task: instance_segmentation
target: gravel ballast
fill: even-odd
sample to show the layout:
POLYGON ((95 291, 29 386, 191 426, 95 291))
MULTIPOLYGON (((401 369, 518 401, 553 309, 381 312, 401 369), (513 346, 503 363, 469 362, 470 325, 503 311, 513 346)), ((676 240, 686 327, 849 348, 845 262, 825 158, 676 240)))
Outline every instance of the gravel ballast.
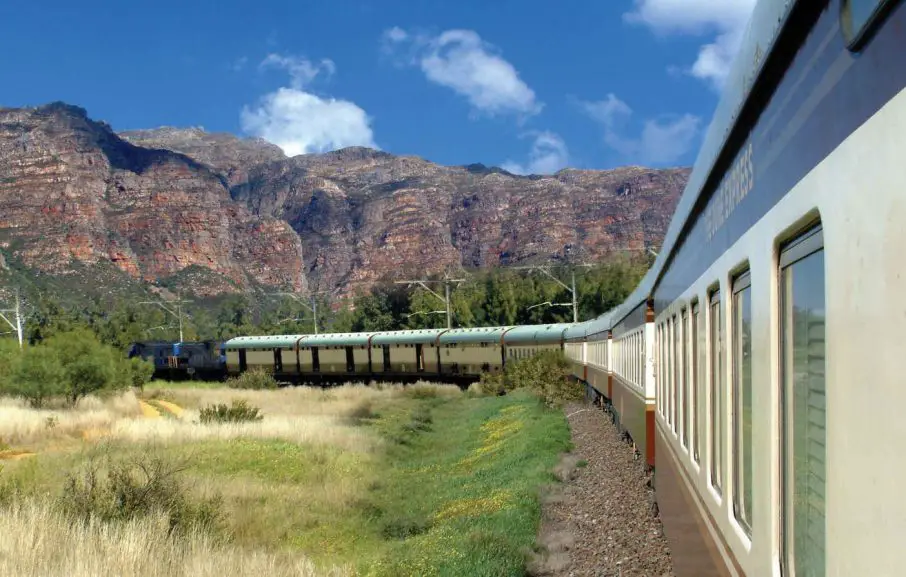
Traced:
POLYGON ((530 574, 540 576, 566 576, 673 577, 670 553, 654 503, 654 495, 648 484, 649 476, 645 473, 643 460, 622 437, 607 414, 593 404, 575 403, 565 408, 575 450, 560 463, 556 472, 565 483, 552 489, 545 499, 538 541, 543 551, 530 565, 530 574))

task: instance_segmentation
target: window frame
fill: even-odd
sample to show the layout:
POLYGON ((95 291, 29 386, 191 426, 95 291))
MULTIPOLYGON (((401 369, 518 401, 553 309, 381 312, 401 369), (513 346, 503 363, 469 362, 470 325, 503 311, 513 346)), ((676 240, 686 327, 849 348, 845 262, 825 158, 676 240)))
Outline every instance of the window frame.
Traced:
POLYGON ((690 430, 692 434, 692 452, 693 460, 696 464, 700 463, 701 442, 700 417, 700 401, 701 397, 699 389, 699 332, 700 306, 698 300, 694 300, 690 306, 690 317, 691 329, 690 333, 691 349, 691 362, 690 366, 691 380, 690 384, 691 396, 691 417, 690 430))
POLYGON ((725 339, 723 332, 722 296, 719 286, 709 291, 708 306, 708 352, 709 362, 708 423, 710 435, 709 457, 710 461, 709 482, 718 495, 722 495, 724 482, 723 471, 724 458, 723 443, 723 431, 725 423, 723 418, 723 380, 722 375, 724 366, 723 357, 723 344, 725 339), (715 336, 721 337, 717 344, 714 340, 715 336), (715 322, 715 309, 717 313, 717 318, 715 322))
POLYGON ((681 352, 680 356, 681 370, 680 374, 682 387, 681 396, 682 401, 681 414, 681 442, 684 448, 688 449, 690 445, 689 440, 690 431, 689 427, 690 411, 691 413, 689 388, 690 384, 688 367, 689 361, 689 351, 688 353, 689 337, 688 322, 689 318, 687 308, 682 307, 679 316, 681 323, 681 329, 680 342, 681 352))
POLYGON ((673 384, 672 394, 673 424, 673 431, 675 436, 679 437, 680 433, 681 388, 682 381, 681 376, 682 368, 680 362, 679 348, 681 339, 680 330, 678 323, 678 316, 675 312, 672 316, 671 339, 671 347, 670 351, 673 359, 671 376, 673 384))
POLYGON ((898 4, 898 0, 879 0, 869 16, 862 24, 858 30, 853 30, 853 24, 851 16, 847 11, 853 1, 861 0, 841 0, 839 18, 841 31, 849 51, 854 52, 859 52, 875 34, 893 8, 898 4))
MULTIPOLYGON (((795 577, 795 535, 793 526, 790 522, 795 515, 795 508, 792 502, 794 490, 795 476, 793 472, 795 468, 791 447, 795 441, 794 436, 793 394, 792 385, 788 380, 788 359, 785 314, 787 299, 785 287, 785 270, 817 253, 825 251, 822 221, 816 221, 811 223, 786 242, 780 245, 777 271, 778 303, 779 350, 778 377, 779 399, 778 405, 779 415, 780 473, 779 477, 780 491, 779 539, 780 545, 779 557, 780 573, 783 577, 795 577)), ((825 306, 827 301, 827 276, 825 268, 825 306)), ((827 428, 827 411, 825 407, 825 432, 827 428)), ((825 368, 827 362, 825 345, 825 368)), ((825 564, 827 552, 825 541, 825 564)), ((828 453, 825 445, 825 459, 828 453)), ((825 491, 827 486, 827 478, 825 478, 825 491)))
MULTIPOLYGON (((733 499, 732 508, 735 519, 747 536, 752 537, 752 519, 745 519, 745 493, 743 483, 743 467, 747 466, 751 469, 754 464, 751 447, 748 455, 742 455, 743 430, 744 425, 742 399, 742 339, 741 312, 739 300, 741 294, 748 290, 744 298, 747 298, 751 317, 751 303, 752 287, 750 271, 747 267, 744 271, 735 276, 732 285, 732 318, 730 339, 733 353, 731 358, 732 370, 730 423, 732 435, 732 459, 733 499)), ((750 508, 754 515, 754 506, 750 503, 750 508)))

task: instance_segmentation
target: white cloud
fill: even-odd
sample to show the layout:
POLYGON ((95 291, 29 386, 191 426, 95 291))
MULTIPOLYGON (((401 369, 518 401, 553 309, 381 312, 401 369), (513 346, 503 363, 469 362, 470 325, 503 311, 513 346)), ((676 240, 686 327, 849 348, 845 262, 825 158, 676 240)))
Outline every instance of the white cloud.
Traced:
POLYGON ((626 125, 634 113, 628 105, 613 94, 609 94, 606 99, 596 102, 584 102, 581 107, 589 116, 601 124, 604 130, 604 142, 623 156, 629 158, 634 162, 659 165, 676 163, 691 149, 698 134, 701 121, 699 117, 688 114, 680 116, 666 116, 656 119, 649 119, 645 121, 640 134, 636 137, 626 136, 626 125))
POLYGON ((687 70, 691 75, 709 82, 718 90, 722 87, 741 42, 747 24, 756 0, 634 0, 635 10, 623 16, 627 21, 646 25, 657 33, 675 33, 693 35, 710 35, 714 41, 701 46, 696 62, 687 70))
POLYGON ((240 114, 241 128, 247 133, 261 137, 281 147, 288 156, 333 150, 349 146, 366 146, 376 148, 370 124, 371 120, 363 109, 347 100, 319 96, 304 89, 323 71, 329 77, 336 71, 332 60, 323 60, 316 65, 304 58, 269 54, 258 68, 278 67, 284 69, 290 74, 290 86, 281 88, 262 97, 254 107, 244 106, 240 114))
POLYGON ((466 98, 476 111, 490 115, 505 114, 514 114, 525 117, 539 113, 544 105, 537 100, 535 93, 520 77, 514 66, 495 52, 495 48, 482 40, 476 32, 469 30, 448 30, 436 36, 414 35, 394 26, 383 33, 384 50, 392 53, 409 44, 409 57, 405 63, 412 65, 418 65, 430 81, 453 90, 466 98))
POLYGON ((309 60, 304 58, 292 56, 285 56, 272 53, 267 56, 259 65, 259 69, 265 69, 271 67, 281 68, 286 70, 290 75, 292 88, 301 89, 313 81, 323 70, 329 78, 336 72, 335 64, 330 59, 323 59, 319 64, 314 64, 309 60))
POLYGON ((566 144, 557 134, 550 132, 529 133, 535 137, 528 163, 524 164, 508 161, 502 165, 503 169, 515 174, 523 175, 534 174, 553 174, 567 166, 569 157, 566 144))

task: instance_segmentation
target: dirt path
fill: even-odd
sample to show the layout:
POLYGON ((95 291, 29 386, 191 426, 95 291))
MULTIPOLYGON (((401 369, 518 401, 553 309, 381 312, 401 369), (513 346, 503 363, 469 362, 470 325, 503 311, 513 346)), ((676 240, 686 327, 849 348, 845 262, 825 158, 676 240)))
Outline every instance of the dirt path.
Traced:
POLYGON ((146 418, 158 418, 162 416, 159 410, 151 404, 143 400, 139 400, 142 416, 146 418))
POLYGON ((659 521, 654 515, 653 498, 641 459, 637 460, 631 447, 623 441, 607 414, 591 404, 575 404, 565 407, 575 449, 559 466, 557 473, 565 483, 544 502, 539 542, 546 548, 546 553, 530 567, 533 575, 560 576, 668 577, 673 575, 670 553, 659 521))

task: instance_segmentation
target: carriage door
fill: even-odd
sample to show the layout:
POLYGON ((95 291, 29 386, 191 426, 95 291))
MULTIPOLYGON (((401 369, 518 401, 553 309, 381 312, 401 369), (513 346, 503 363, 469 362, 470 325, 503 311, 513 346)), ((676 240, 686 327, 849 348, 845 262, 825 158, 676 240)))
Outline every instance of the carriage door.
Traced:
POLYGON ((382 346, 383 354, 384 371, 389 372, 391 367, 390 354, 390 345, 386 344, 382 346))
POLYGON ((354 355, 352 346, 345 347, 346 353, 346 363, 347 367, 346 370, 351 373, 355 371, 354 355))
POLYGON ((247 370, 247 366, 246 351, 245 349, 239 349, 239 369, 242 373, 247 370))
POLYGON ((423 344, 416 344, 416 358, 417 372, 424 372, 423 344))
POLYGON ((280 348, 275 348, 273 352, 274 360, 274 373, 283 373, 282 358, 282 352, 280 348))
POLYGON ((320 372, 319 350, 318 347, 312 347, 311 350, 312 354, 313 372, 320 372))

